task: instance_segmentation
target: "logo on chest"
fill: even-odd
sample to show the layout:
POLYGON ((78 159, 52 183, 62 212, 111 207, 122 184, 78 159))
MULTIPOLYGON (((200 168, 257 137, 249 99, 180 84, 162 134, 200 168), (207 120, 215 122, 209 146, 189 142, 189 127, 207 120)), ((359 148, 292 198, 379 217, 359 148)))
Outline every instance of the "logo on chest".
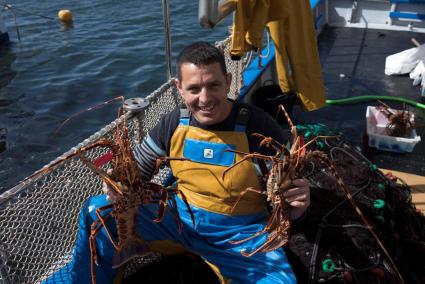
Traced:
POLYGON ((207 148, 205 149, 204 150, 204 158, 209 159, 215 158, 214 157, 214 153, 213 149, 209 149, 207 148))
POLYGON ((231 151, 236 149, 236 146, 232 144, 219 143, 213 142, 194 139, 186 138, 184 144, 183 156, 189 159, 193 162, 197 162, 212 165, 229 167, 234 163, 235 159, 235 153, 231 151))

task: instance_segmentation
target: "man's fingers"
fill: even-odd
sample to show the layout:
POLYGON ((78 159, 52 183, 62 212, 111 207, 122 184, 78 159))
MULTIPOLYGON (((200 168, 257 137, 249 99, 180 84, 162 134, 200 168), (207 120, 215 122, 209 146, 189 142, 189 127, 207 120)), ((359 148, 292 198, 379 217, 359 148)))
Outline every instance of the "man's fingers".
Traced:
POLYGON ((104 192, 107 196, 107 200, 112 201, 110 202, 114 202, 116 199, 115 193, 112 189, 111 190, 108 186, 106 190, 104 190, 104 192))
POLYGON ((294 187, 289 189, 283 193, 284 197, 287 198, 292 196, 296 196, 301 194, 305 194, 310 191, 308 187, 294 187))
POLYGON ((294 179, 296 180, 292 180, 294 181, 292 182, 294 186, 299 187, 309 187, 309 182, 305 179, 294 179))
MULTIPOLYGON (((106 199, 111 202, 114 202, 116 200, 115 193, 108 184, 104 181, 103 181, 102 185, 102 189, 103 193, 107 196, 106 199)), ((111 174, 113 170, 112 169, 108 169, 107 172, 108 176, 109 175, 111 174)))
POLYGON ((297 208, 305 208, 310 204, 306 201, 294 201, 289 203, 290 205, 291 206, 297 208))
POLYGON ((304 179, 298 179, 293 181, 293 184, 295 187, 289 189, 283 193, 285 200, 290 206, 298 208, 307 208, 310 204, 310 190, 308 181, 304 179))
POLYGON ((301 205, 302 206, 309 203, 309 199, 307 195, 308 194, 303 194, 295 196, 294 196, 287 198, 285 198, 285 201, 291 205, 291 206, 298 207, 301 205), (297 204, 298 206, 294 205, 297 204))

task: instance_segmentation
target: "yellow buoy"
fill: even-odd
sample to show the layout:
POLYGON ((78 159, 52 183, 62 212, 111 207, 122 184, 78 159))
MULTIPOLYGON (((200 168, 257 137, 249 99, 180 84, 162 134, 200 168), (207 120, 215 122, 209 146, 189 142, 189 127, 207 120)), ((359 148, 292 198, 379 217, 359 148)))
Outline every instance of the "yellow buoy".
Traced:
POLYGON ((65 22, 71 22, 73 20, 73 16, 70 10, 60 10, 58 13, 58 19, 59 17, 60 21, 65 22))

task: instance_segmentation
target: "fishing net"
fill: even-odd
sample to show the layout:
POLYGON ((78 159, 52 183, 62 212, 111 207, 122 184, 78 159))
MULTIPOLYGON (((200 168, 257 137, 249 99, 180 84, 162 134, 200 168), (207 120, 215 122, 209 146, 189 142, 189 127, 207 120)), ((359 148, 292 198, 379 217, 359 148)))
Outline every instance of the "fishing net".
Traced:
MULTIPOLYGON (((13 188, 0 195, 0 283, 39 283, 69 262, 72 248, 76 237, 79 212, 84 201, 89 197, 101 193, 101 179, 89 169, 76 157, 67 159, 67 157, 81 148, 91 144, 103 137, 115 141, 116 125, 121 125, 125 118, 129 131, 129 138, 133 146, 141 140, 148 131, 156 125, 162 115, 166 114, 182 102, 172 79, 146 98, 148 106, 140 110, 129 112, 79 144, 13 188)), ((229 94, 230 98, 236 98, 242 83, 242 62, 234 62, 228 59, 230 38, 216 44, 225 54, 227 67, 235 79, 229 94)), ((146 257, 135 260, 127 265, 125 275, 130 275, 142 266, 156 261, 161 256, 153 254, 146 257)), ((84 153, 87 158, 94 160, 106 153, 106 149, 96 148, 84 153)), ((162 183, 169 173, 169 169, 165 168, 154 178, 154 182, 162 183)), ((138 105, 135 99, 134 104, 138 105)))
MULTIPOLYGON (((366 224, 362 222, 352 205, 348 202, 347 197, 338 185, 334 176, 323 161, 316 159, 303 168, 303 175, 311 182, 311 205, 306 216, 299 221, 293 223, 289 244, 286 249, 298 279, 299 283, 401 283, 392 265, 368 230, 366 224)), ((338 135, 333 138, 318 140, 313 144, 312 149, 322 151, 328 156, 351 193, 355 201, 376 233, 393 260, 406 283, 425 283, 425 217, 415 209, 411 202, 411 193, 408 186, 390 179, 381 172, 356 149, 349 144, 342 135, 333 134, 323 125, 298 126, 299 131, 309 138, 319 135, 338 135)))

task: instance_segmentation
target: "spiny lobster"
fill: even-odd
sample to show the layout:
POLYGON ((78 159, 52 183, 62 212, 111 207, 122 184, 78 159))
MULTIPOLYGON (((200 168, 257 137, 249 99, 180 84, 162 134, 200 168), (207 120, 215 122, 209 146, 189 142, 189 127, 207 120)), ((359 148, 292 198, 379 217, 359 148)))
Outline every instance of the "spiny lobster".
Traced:
MULTIPOLYGON (((136 231, 136 221, 140 206, 147 204, 159 203, 158 217, 153 222, 161 222, 164 216, 165 208, 169 199, 177 208, 174 197, 176 193, 180 193, 186 205, 194 223, 194 217, 185 196, 180 190, 167 188, 157 184, 143 180, 139 169, 134 159, 131 148, 127 130, 126 119, 124 118, 122 133, 122 138, 120 135, 119 129, 117 124, 116 134, 117 144, 109 140, 103 139, 88 147, 91 148, 100 146, 110 148, 113 154, 112 163, 112 171, 109 175, 95 166, 83 156, 79 155, 81 160, 101 177, 107 185, 111 187, 118 196, 111 204, 96 209, 96 213, 98 220, 91 225, 90 242, 92 281, 95 284, 95 272, 94 265, 97 261, 96 241, 96 236, 103 226, 112 244, 116 250, 112 260, 113 267, 118 267, 134 257, 148 253, 147 246, 138 235, 136 231), (118 240, 114 240, 106 225, 106 221, 111 218, 115 218, 118 240), (112 211, 105 217, 102 216, 101 212, 112 208, 112 211)), ((159 165, 175 158, 163 157, 157 160, 155 171, 158 169, 159 165)), ((177 211, 177 219, 178 225, 181 231, 182 225, 177 211)))
POLYGON ((411 133, 415 127, 415 124, 412 118, 412 113, 405 109, 399 110, 392 109, 384 103, 380 101, 380 103, 383 105, 377 108, 387 117, 389 122, 386 126, 386 131, 389 136, 400 137, 410 137, 411 133))
POLYGON ((288 190, 293 187, 293 181, 300 177, 300 171, 302 167, 310 158, 314 152, 307 152, 306 147, 316 139, 323 137, 320 135, 305 145, 303 137, 298 135, 297 131, 290 118, 283 106, 279 106, 279 110, 283 111, 291 128, 292 140, 292 145, 290 150, 272 138, 257 133, 251 134, 261 139, 260 146, 272 147, 277 153, 273 156, 269 156, 256 153, 246 153, 235 151, 246 156, 242 159, 227 169, 224 174, 245 160, 255 158, 271 161, 271 168, 269 172, 266 176, 266 193, 254 188, 246 188, 240 195, 233 208, 235 208, 242 197, 249 191, 267 195, 267 201, 271 204, 272 210, 271 215, 264 229, 245 239, 237 241, 233 241, 234 244, 240 244, 260 235, 268 233, 267 240, 264 244, 253 250, 251 253, 241 252, 245 256, 249 257, 259 252, 267 252, 272 251, 286 244, 288 240, 288 236, 291 224, 290 221, 290 207, 285 200, 284 193, 288 190))
POLYGON ((262 155, 258 153, 251 153, 235 152, 246 156, 242 159, 227 169, 223 174, 247 159, 251 159, 256 158, 270 161, 272 165, 270 170, 266 177, 266 193, 254 188, 246 188, 240 195, 234 206, 235 207, 243 196, 249 191, 261 194, 266 194, 267 198, 271 205, 271 214, 264 229, 245 239, 231 242, 234 244, 239 244, 261 235, 268 233, 267 240, 261 245, 249 253, 241 251, 243 255, 249 257, 259 252, 269 252, 279 248, 287 243, 291 225, 290 220, 290 207, 285 200, 284 193, 293 186, 292 184, 294 180, 301 177, 302 169, 315 159, 322 161, 329 169, 334 177, 340 189, 342 190, 360 218, 364 223, 375 240, 386 256, 401 282, 404 283, 403 279, 394 261, 354 200, 352 195, 339 175, 336 169, 328 157, 324 152, 318 150, 312 151, 307 150, 307 146, 321 138, 331 138, 331 136, 317 136, 305 144, 303 136, 299 136, 296 128, 285 109, 281 104, 279 108, 284 114, 290 127, 292 142, 291 147, 288 151, 286 147, 270 137, 255 133, 253 135, 262 139, 259 145, 273 148, 277 153, 273 156, 262 155))
MULTIPOLYGON (((144 180, 133 156, 128 134, 127 124, 125 114, 121 131, 118 122, 116 128, 116 142, 109 139, 102 138, 87 146, 83 147, 51 164, 47 167, 26 178, 27 180, 44 173, 59 164, 77 155, 85 165, 101 177, 104 182, 113 190, 115 197, 111 204, 96 209, 96 215, 98 219, 91 224, 89 242, 90 248, 92 284, 96 283, 95 264, 99 263, 96 245, 96 236, 103 227, 109 239, 115 250, 112 261, 112 266, 117 267, 137 256, 146 254, 148 250, 147 246, 138 235, 135 228, 140 206, 147 204, 159 204, 158 217, 153 222, 162 222, 168 199, 176 206, 175 193, 180 193, 194 222, 194 218, 184 194, 177 189, 166 188, 161 185, 144 180), (96 147, 104 147, 110 150, 106 155, 110 157, 112 171, 108 173, 98 167, 91 161, 81 154, 96 147), (115 219, 117 234, 117 241, 112 235, 106 223, 109 219, 115 219), (101 214, 107 210, 107 214, 101 214)), ((155 172, 160 164, 177 158, 162 157, 157 160, 155 172)), ((103 103, 103 105, 119 99, 124 105, 124 100, 122 96, 103 103)), ((177 211, 176 217, 180 230, 182 225, 177 211)), ((123 111, 121 106, 118 111, 118 119, 123 111)), ((98 105, 87 109, 85 111, 100 107, 98 105)), ((68 118, 60 127, 69 120, 68 118)))

